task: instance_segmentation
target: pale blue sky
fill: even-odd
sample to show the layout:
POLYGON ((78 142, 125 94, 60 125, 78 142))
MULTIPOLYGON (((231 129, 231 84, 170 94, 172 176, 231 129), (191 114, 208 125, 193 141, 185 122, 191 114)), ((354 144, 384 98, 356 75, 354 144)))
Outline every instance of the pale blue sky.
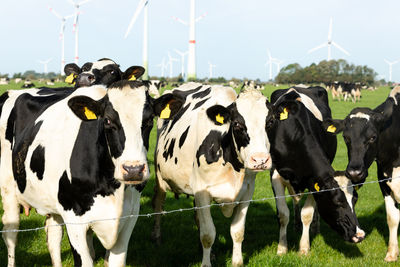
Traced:
MULTIPOLYGON (((369 0, 305 0, 301 1, 289 0, 270 1, 266 0, 196 0, 196 12, 198 17, 207 11, 207 16, 196 24, 197 58, 197 74, 200 78, 208 76, 208 61, 215 63, 214 76, 218 76, 267 80, 267 70, 265 66, 268 47, 272 56, 284 60, 284 64, 297 62, 304 66, 327 58, 327 48, 308 54, 308 50, 326 41, 329 27, 329 17, 333 17, 333 40, 352 54, 348 56, 332 47, 332 59, 343 58, 352 63, 359 65, 367 65, 388 79, 389 68, 384 59, 391 61, 400 60, 400 1, 396 0, 373 1, 369 0)), ((73 13, 73 6, 66 0, 1 0, 0 9, 0 73, 14 73, 32 69, 42 73, 44 67, 36 60, 54 59, 48 66, 49 71, 58 72, 60 63, 59 20, 46 8, 51 5, 59 14, 66 15, 73 13)), ((80 64, 104 57, 109 57, 119 63, 124 70, 131 65, 141 65, 142 58, 143 15, 140 16, 127 39, 123 38, 127 27, 140 0, 93 0, 81 7, 83 13, 80 17, 80 64)), ((160 70, 157 66, 169 50, 174 57, 178 58, 173 49, 186 50, 188 45, 188 27, 173 20, 172 15, 188 21, 190 0, 149 0, 149 74, 160 76, 160 70)), ((67 63, 73 62, 74 52, 74 37, 72 31, 72 20, 68 20, 65 31, 66 45, 65 54, 67 63)), ((393 80, 400 81, 400 63, 393 66, 393 80)), ((174 76, 180 71, 180 63, 174 63, 174 76)))

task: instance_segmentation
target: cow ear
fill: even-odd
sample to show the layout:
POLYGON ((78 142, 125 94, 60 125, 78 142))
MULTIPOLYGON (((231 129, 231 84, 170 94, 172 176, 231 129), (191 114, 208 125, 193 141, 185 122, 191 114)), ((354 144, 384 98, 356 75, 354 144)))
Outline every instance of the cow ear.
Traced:
POLYGON ((126 80, 136 80, 142 76, 144 74, 145 70, 143 67, 139 66, 130 66, 123 74, 123 79, 126 80))
POLYGON ((214 124, 218 125, 222 125, 227 123, 229 122, 231 118, 231 114, 229 109, 220 105, 214 105, 207 109, 206 112, 209 119, 214 122, 214 124))
POLYGON ((321 123, 325 131, 333 134, 337 134, 343 131, 344 127, 344 121, 342 120, 327 119, 321 123))
POLYGON ((71 84, 73 84, 74 83, 76 78, 81 71, 80 67, 76 64, 74 63, 70 63, 66 65, 65 64, 64 70, 66 77, 65 82, 71 84))
POLYGON ((92 98, 85 96, 77 96, 72 98, 68 101, 68 105, 77 117, 84 121, 96 120, 100 115, 101 117, 103 113, 103 109, 101 104, 97 101, 92 99, 92 98))
POLYGON ((290 116, 295 114, 299 111, 300 107, 298 101, 284 101, 286 102, 282 102, 279 106, 275 108, 275 112, 277 116, 278 119, 282 121, 288 119, 289 117, 290 116))
POLYGON ((174 95, 169 93, 162 96, 154 100, 153 106, 155 115, 160 117, 162 119, 170 119, 174 117, 181 109, 184 103, 184 99, 178 95, 174 95))

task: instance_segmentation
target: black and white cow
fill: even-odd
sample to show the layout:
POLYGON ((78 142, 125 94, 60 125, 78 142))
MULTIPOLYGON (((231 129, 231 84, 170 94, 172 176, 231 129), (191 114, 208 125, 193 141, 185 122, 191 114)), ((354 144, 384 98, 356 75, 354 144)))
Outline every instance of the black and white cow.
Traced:
MULTIPOLYGON (((335 180, 335 172, 331 165, 335 155, 337 143, 336 136, 325 131, 323 127, 323 120, 332 116, 328 103, 327 91, 321 87, 312 87, 308 88, 298 88, 282 89, 274 91, 271 97, 271 102, 274 106, 274 114, 276 121, 271 117, 267 118, 268 132, 268 136, 271 143, 271 153, 273 161, 273 166, 271 172, 271 182, 275 196, 279 196, 276 201, 278 220, 280 227, 280 234, 277 254, 283 254, 287 252, 287 238, 286 233, 289 220, 289 210, 284 197, 286 186, 291 194, 297 194, 307 189, 317 194, 309 195, 301 212, 301 218, 303 225, 303 231, 300 243, 300 253, 307 254, 310 248, 309 237, 309 228, 313 217, 315 206, 323 219, 348 242, 360 242, 366 234, 358 226, 358 222, 353 208, 352 193, 344 189, 318 193, 318 191, 347 185, 348 181, 343 180, 339 174, 335 180)), ((297 197, 293 200, 297 203, 301 199, 297 197)))
POLYGON ((121 71, 119 65, 112 60, 107 58, 102 58, 97 61, 93 62, 88 62, 84 64, 81 68, 74 63, 67 64, 64 68, 64 71, 67 77, 66 82, 73 84, 74 82, 76 88, 84 86, 96 85, 100 84, 103 85, 108 86, 117 81, 124 80, 135 80, 142 76, 145 71, 144 67, 136 66, 131 66, 124 72, 121 71))
MULTIPOLYGON (((188 91, 187 85, 183 85, 184 90, 174 89, 173 94, 184 96, 186 100, 182 108, 173 120, 164 123, 160 130, 155 157, 156 179, 155 195, 153 199, 153 206, 156 212, 161 212, 167 190, 194 196, 196 207, 208 206, 213 200, 219 203, 230 203, 236 201, 246 201, 239 204, 227 204, 221 207, 222 213, 227 217, 233 216, 231 227, 231 234, 233 241, 233 249, 232 262, 234 266, 243 264, 241 247, 244 236, 244 229, 247 210, 254 191, 256 172, 269 169, 272 162, 269 152, 269 143, 266 131, 266 117, 269 112, 269 102, 261 93, 253 89, 240 93, 238 97, 232 88, 220 86, 197 86, 188 91)), ((203 248, 202 266, 211 266, 210 255, 216 233, 209 207, 197 209, 196 215, 199 222, 200 238, 203 248)), ((156 216, 153 234, 153 238, 159 239, 161 235, 160 226, 160 216, 156 216)))
MULTIPOLYGON (((103 86, 84 87, 77 89, 70 95, 51 104, 54 94, 46 97, 23 94, 19 96, 13 108, 15 116, 12 125, 1 120, 0 131, 1 141, 0 186, 4 213, 2 217, 3 230, 19 229, 19 205, 35 207, 39 214, 50 216, 51 223, 46 222, 46 226, 65 222, 76 266, 92 266, 94 253, 91 241, 91 231, 95 233, 102 244, 108 251, 107 259, 111 267, 125 265, 128 242, 137 217, 118 219, 122 216, 138 214, 141 191, 149 177, 149 169, 146 158, 149 134, 153 124, 153 117, 158 115, 168 106, 167 118, 176 114, 183 102, 180 98, 169 94, 154 100, 148 95, 148 89, 143 82, 133 81, 120 81, 112 85, 108 90, 103 86), (12 144, 12 153, 3 149, 3 144, 12 144)), ((61 264, 59 244, 49 244, 62 240, 53 235, 62 235, 62 227, 48 227, 52 232, 48 241, 53 263, 61 264)), ((8 249, 8 266, 15 266, 15 249, 17 236, 17 232, 4 232, 3 237, 8 249)))
POLYGON ((346 170, 346 176, 350 178, 354 183, 363 183, 368 175, 368 169, 375 160, 377 164, 378 179, 381 191, 384 197, 387 216, 387 222, 389 229, 389 239, 388 250, 385 259, 387 261, 396 261, 399 255, 398 240, 397 234, 400 217, 398 206, 400 202, 400 138, 399 134, 400 128, 400 86, 393 88, 387 100, 374 109, 366 108, 354 108, 344 120, 335 120, 326 122, 326 127, 333 125, 336 133, 343 131, 343 137, 347 147, 349 161, 346 170))

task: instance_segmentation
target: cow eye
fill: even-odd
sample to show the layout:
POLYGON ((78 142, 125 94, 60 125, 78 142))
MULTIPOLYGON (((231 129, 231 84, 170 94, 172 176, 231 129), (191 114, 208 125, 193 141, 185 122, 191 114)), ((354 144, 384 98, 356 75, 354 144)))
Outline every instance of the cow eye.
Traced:
POLYGON ((115 72, 114 70, 109 70, 108 72, 113 75, 115 72))
POLYGON ((110 119, 106 118, 104 120, 105 125, 111 125, 111 123, 110 119))
POLYGON ((243 125, 239 122, 238 121, 234 121, 233 124, 234 129, 236 130, 240 130, 244 129, 243 125))
POLYGON ((369 144, 370 143, 376 142, 375 141, 377 137, 376 136, 372 136, 369 140, 369 144))

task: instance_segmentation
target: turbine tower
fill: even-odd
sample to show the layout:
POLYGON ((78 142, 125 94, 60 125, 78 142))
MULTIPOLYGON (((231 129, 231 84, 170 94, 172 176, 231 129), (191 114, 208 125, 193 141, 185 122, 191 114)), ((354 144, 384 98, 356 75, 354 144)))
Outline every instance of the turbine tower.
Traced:
POLYGON ((269 66, 269 80, 272 80, 272 69, 273 65, 271 64, 276 64, 277 66, 277 73, 279 73, 280 69, 280 64, 284 63, 282 62, 284 61, 272 57, 269 49, 267 49, 268 56, 268 60, 266 61, 265 66, 269 66))
MULTIPOLYGON (((206 16, 206 13, 201 16, 197 18, 195 18, 195 0, 190 0, 190 10, 189 31, 189 49, 188 60, 187 79, 190 80, 195 80, 196 78, 196 64, 195 59, 196 61, 195 46, 196 43, 195 38, 195 23, 197 22, 206 16)), ((174 17, 172 18, 174 19, 181 23, 185 25, 188 25, 188 23, 178 18, 174 17)))
POLYGON ((39 63, 43 64, 44 68, 44 73, 45 75, 48 71, 47 67, 49 62, 53 59, 51 58, 48 59, 44 61, 42 61, 38 60, 39 63))
POLYGON ((161 71, 161 77, 165 77, 165 71, 167 67, 167 64, 165 62, 165 58, 164 56, 160 64, 156 65, 159 67, 160 67, 161 71))
POLYGON ((308 53, 309 54, 319 49, 327 46, 328 48, 328 55, 327 60, 329 61, 331 58, 331 46, 333 45, 347 55, 350 56, 350 53, 336 43, 332 40, 332 25, 333 21, 331 16, 330 21, 328 36, 327 42, 324 43, 316 47, 309 50, 308 53))
POLYGON ((217 67, 215 66, 217 65, 214 65, 210 62, 208 62, 209 68, 209 78, 210 80, 213 76, 213 68, 217 67))
POLYGON ((79 61, 78 50, 78 37, 79 29, 78 25, 79 21, 79 15, 81 14, 79 10, 81 5, 82 5, 92 0, 84 0, 80 2, 75 2, 72 0, 67 0, 74 6, 75 12, 74 17, 73 30, 75 33, 75 52, 74 61, 77 66, 79 61))
POLYGON ((400 61, 395 61, 391 62, 385 59, 384 60, 389 66, 389 81, 392 81, 392 66, 398 63, 400 61))
POLYGON ((126 39, 130 32, 130 31, 137 19, 137 18, 143 9, 144 9, 144 22, 143 37, 142 60, 142 64, 145 69, 145 72, 142 77, 143 80, 147 80, 149 79, 148 72, 148 0, 141 0, 134 14, 126 31, 124 38, 126 39))
POLYGON ((168 64, 167 62, 166 66, 169 66, 169 77, 172 78, 173 63, 174 61, 178 61, 178 59, 172 57, 169 51, 168 53, 168 64))
POLYGON ((181 56, 181 75, 183 79, 185 74, 184 71, 184 63, 185 57, 188 53, 188 51, 183 52, 176 49, 174 49, 174 50, 177 54, 181 56))
POLYGON ((75 15, 73 14, 66 16, 62 16, 55 11, 55 10, 50 7, 48 7, 50 11, 51 12, 59 19, 61 20, 61 26, 59 36, 59 38, 61 42, 61 63, 60 74, 63 75, 64 75, 65 56, 65 44, 64 39, 65 23, 68 18, 71 18, 75 15))

